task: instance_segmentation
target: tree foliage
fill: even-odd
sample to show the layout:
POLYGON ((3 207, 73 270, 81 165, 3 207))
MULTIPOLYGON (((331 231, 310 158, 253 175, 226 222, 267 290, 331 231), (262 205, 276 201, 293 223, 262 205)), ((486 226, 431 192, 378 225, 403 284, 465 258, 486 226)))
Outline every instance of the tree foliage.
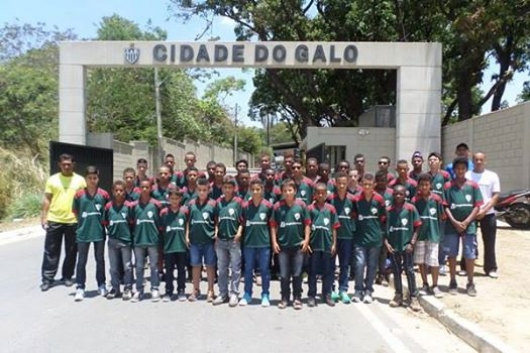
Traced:
MULTIPOLYGON (((444 124, 452 119, 465 120, 480 112, 481 107, 492 97, 492 111, 500 108, 506 84, 513 78, 513 73, 527 70, 530 36, 530 4, 526 1, 507 2, 498 0, 429 0, 415 1, 309 0, 287 1, 283 0, 253 1, 229 0, 215 1, 171 0, 170 12, 184 21, 194 16, 206 19, 206 26, 211 25, 214 16, 226 17, 236 22, 235 33, 238 40, 287 41, 435 41, 443 43, 443 90, 444 124), (483 77, 483 72, 492 60, 498 67, 498 73, 490 78, 483 77), (478 90, 479 84, 489 78, 492 87, 485 93, 478 90)), ((296 70, 258 69, 254 78, 255 91, 251 100, 251 112, 255 119, 261 119, 265 114, 278 113, 290 127, 294 136, 304 137, 307 126, 334 126, 338 120, 352 120, 354 125, 359 115, 374 104, 395 104, 396 76, 395 71, 347 70, 296 70)))

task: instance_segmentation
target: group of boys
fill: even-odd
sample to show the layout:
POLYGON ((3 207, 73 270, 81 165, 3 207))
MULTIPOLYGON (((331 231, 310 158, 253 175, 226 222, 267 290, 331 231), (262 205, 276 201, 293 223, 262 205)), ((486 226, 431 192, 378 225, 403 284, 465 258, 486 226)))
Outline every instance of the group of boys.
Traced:
POLYGON ((430 172, 422 173, 423 156, 417 151, 412 158, 413 170, 409 171, 409 163, 405 160, 397 161, 395 176, 389 172, 390 158, 382 157, 379 161, 379 170, 375 175, 364 171, 364 155, 355 156, 353 170, 345 159, 337 164, 333 178, 329 165, 307 158, 304 174, 302 163, 291 155, 284 156, 284 170, 278 173, 272 169, 270 156, 262 155, 260 159, 261 172, 251 177, 246 160, 236 162, 237 176, 226 175, 226 166, 221 163, 209 162, 204 173, 195 168, 195 154, 187 153, 185 157, 186 168, 182 172, 174 171, 175 157, 167 155, 155 178, 146 177, 147 161, 138 159, 137 170, 126 168, 121 179, 112 184, 112 197, 98 187, 98 171, 94 166, 86 169, 86 188, 76 192, 73 209, 78 219, 77 239, 78 249, 76 302, 84 299, 86 278, 85 270, 90 242, 94 244, 96 259, 96 278, 100 295, 138 302, 144 298, 144 270, 146 257, 149 261, 151 301, 197 301, 201 296, 199 288, 202 270, 206 268, 208 282, 206 300, 216 305, 227 303, 232 307, 249 305, 252 301, 253 277, 261 278, 261 306, 269 307, 271 270, 279 273, 281 289, 278 307, 282 309, 291 304, 297 310, 302 308, 303 274, 307 272, 308 282, 307 305, 312 308, 317 302, 317 278, 322 279, 321 300, 332 307, 338 301, 372 303, 375 283, 387 280, 387 261, 391 263, 396 294, 390 305, 397 308, 406 301, 414 311, 419 309, 413 265, 418 263, 423 284, 421 290, 425 294, 442 295, 438 285, 438 268, 444 255, 448 255, 451 278, 449 292, 456 293, 455 265, 461 237, 468 271, 467 294, 474 296, 476 292, 473 282, 473 261, 475 257, 476 229, 474 218, 482 201, 477 185, 464 179, 469 161, 457 157, 453 163, 454 179, 441 169, 441 155, 432 152, 428 158, 430 172), (112 289, 107 292, 105 284, 104 243, 107 234, 112 289), (193 290, 185 297, 186 272, 191 272, 193 290), (403 299, 402 271, 406 274, 409 291, 407 300, 403 299), (348 296, 348 282, 351 273, 355 277, 353 297, 348 296), (165 294, 161 296, 159 272, 164 274, 165 294), (334 286, 336 261, 339 266, 338 287, 334 286), (242 273, 244 280, 243 294, 239 290, 242 273), (215 296, 214 286, 216 278, 219 291, 215 296), (432 286, 428 284, 428 272, 432 277, 432 286), (177 273, 175 293, 174 269, 177 273), (421 158, 421 164, 414 161, 421 158))

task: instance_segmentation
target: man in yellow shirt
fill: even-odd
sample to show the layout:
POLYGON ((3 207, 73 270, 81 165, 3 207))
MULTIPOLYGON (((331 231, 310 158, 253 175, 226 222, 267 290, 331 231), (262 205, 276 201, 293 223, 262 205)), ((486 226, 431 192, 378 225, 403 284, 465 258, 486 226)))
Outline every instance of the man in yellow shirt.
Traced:
POLYGON ((64 236, 65 246, 65 256, 62 269, 62 279, 65 285, 69 286, 73 285, 72 277, 74 273, 77 252, 76 241, 76 236, 77 220, 72 211, 74 197, 77 191, 86 187, 85 179, 74 172, 75 162, 74 157, 68 154, 62 154, 59 158, 58 163, 61 171, 49 177, 46 183, 41 215, 41 224, 46 233, 42 269, 42 279, 41 290, 46 291, 51 287, 58 269, 61 252, 62 241, 64 236))

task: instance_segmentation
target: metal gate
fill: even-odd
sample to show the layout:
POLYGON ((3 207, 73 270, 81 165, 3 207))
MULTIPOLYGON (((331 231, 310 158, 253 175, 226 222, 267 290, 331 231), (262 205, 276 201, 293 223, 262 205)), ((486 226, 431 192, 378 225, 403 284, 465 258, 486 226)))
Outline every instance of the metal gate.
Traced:
POLYGON ((317 159, 318 163, 321 163, 328 162, 328 157, 327 153, 326 144, 322 143, 306 151, 305 156, 307 162, 308 157, 309 158, 313 158, 317 159))
POLYGON ((83 176, 85 172, 86 167, 90 165, 96 166, 100 172, 100 179, 99 186, 110 193, 113 181, 113 150, 109 149, 80 145, 71 144, 54 141, 50 141, 49 147, 50 159, 50 173, 53 174, 59 172, 60 170, 57 162, 60 155, 64 153, 72 155, 75 160, 75 172, 83 176))

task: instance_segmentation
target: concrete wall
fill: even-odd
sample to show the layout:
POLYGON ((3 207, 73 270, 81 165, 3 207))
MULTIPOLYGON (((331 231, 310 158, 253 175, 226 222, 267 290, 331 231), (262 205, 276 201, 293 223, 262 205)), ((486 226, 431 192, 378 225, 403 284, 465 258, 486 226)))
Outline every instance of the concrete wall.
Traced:
POLYGON ((394 163, 396 159, 396 128, 328 128, 308 127, 304 149, 310 149, 323 142, 328 146, 346 146, 346 159, 352 163, 355 155, 361 152, 365 157, 367 163, 366 170, 374 172, 379 168, 376 164, 379 158, 385 155, 390 157, 394 163))
POLYGON ((513 189, 530 188, 530 101, 510 108, 488 114, 465 121, 447 126, 443 128, 442 141, 444 162, 449 163, 453 160, 455 148, 458 143, 465 142, 470 147, 471 151, 484 151, 487 156, 487 168, 498 173, 501 181, 501 187, 505 192, 513 189))
MULTIPOLYGON (((113 175, 114 179, 121 179, 124 168, 131 167, 135 168, 137 159, 144 158, 148 161, 149 168, 148 175, 155 175, 158 160, 157 155, 157 148, 149 145, 146 141, 134 141, 126 143, 115 140, 111 140, 111 146, 108 146, 108 137, 105 133, 101 136, 98 134, 89 134, 87 141, 92 146, 110 148, 114 149, 114 170, 113 175)), ((175 157, 177 170, 185 169, 184 156, 188 151, 195 153, 197 158, 197 167, 204 170, 207 162, 212 160, 223 163, 227 166, 233 166, 233 150, 228 148, 212 144, 196 142, 188 140, 181 142, 165 138, 164 141, 164 154, 172 153, 175 157)), ((248 159, 250 168, 254 166, 254 155, 239 151, 238 157, 248 159)))

